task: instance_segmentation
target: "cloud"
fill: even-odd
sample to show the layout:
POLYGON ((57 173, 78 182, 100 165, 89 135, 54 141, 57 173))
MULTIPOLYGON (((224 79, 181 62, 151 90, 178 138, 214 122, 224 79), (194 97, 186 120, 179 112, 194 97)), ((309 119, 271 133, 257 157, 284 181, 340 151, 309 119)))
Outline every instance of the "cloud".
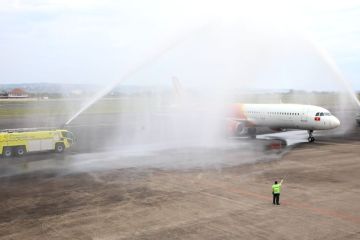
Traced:
MULTIPOLYGON (((346 63, 353 64, 359 61, 359 23, 360 10, 358 1, 312 1, 308 0, 298 1, 246 1, 224 0, 220 1, 202 0, 176 0, 172 1, 160 0, 147 1, 85 0, 37 0, 29 1, 1 0, 0 5, 0 49, 1 79, 24 81, 59 81, 96 82, 103 76, 102 81, 118 75, 124 64, 137 60, 146 52, 170 38, 197 26, 212 22, 228 25, 241 25, 240 29, 246 33, 255 42, 263 42, 259 45, 270 45, 278 39, 286 39, 286 36, 301 35, 309 35, 330 52, 346 71, 346 63)), ((169 73, 164 69, 159 68, 160 74, 169 73)), ((351 74, 356 75, 352 66, 351 74)))
POLYGON ((30 1, 24 0, 2 0, 0 3, 0 11, 19 12, 46 12, 53 11, 72 10, 76 10, 93 9, 97 7, 101 6, 105 3, 111 1, 81 0, 35 0, 30 1))

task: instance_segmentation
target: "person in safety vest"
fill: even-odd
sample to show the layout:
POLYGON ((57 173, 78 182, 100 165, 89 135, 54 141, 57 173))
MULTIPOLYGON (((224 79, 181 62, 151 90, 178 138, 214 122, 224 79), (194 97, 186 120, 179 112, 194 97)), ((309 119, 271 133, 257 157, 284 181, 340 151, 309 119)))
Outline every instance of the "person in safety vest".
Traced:
POLYGON ((276 180, 272 186, 273 202, 274 206, 275 204, 280 205, 279 201, 281 189, 281 186, 283 181, 282 179, 280 183, 279 184, 276 180))

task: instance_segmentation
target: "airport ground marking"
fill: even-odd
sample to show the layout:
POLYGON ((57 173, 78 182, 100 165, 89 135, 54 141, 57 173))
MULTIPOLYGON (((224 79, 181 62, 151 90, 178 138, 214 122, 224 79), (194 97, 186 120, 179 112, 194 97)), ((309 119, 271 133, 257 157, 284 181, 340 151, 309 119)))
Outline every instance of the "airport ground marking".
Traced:
MULTIPOLYGON (((305 210, 308 212, 322 216, 327 217, 331 217, 336 219, 341 220, 355 224, 360 225, 360 217, 356 216, 346 213, 329 209, 323 208, 315 207, 309 204, 300 203, 292 200, 282 200, 282 206, 305 210)), ((211 187, 215 189, 218 188, 226 190, 230 192, 248 196, 255 199, 267 202, 272 202, 272 197, 267 195, 245 190, 238 187, 232 187, 211 183, 203 179, 197 183, 206 182, 206 187, 211 187)), ((217 197, 224 200, 233 202, 237 202, 236 200, 232 199, 216 194, 207 192, 207 190, 199 189, 199 193, 209 196, 217 197)), ((180 184, 167 182, 175 187, 184 188, 184 184, 180 184)), ((162 173, 158 175, 169 176, 171 175, 162 173)), ((173 178, 175 176, 170 176, 173 178)), ((183 182, 182 180, 178 182, 183 182)))
MULTIPOLYGON (((331 217, 349 222, 356 224, 360 224, 360 217, 355 216, 353 215, 338 211, 336 211, 324 208, 315 207, 309 204, 300 203, 295 201, 289 200, 283 200, 281 205, 291 207, 293 208, 306 210, 312 213, 317 213, 317 214, 322 216, 331 217)), ((270 202, 272 201, 272 197, 271 197, 257 193, 244 190, 237 187, 238 188, 225 188, 231 192, 238 193, 252 197, 253 197, 259 200, 270 202)), ((223 186, 217 186, 221 188, 223 186)))

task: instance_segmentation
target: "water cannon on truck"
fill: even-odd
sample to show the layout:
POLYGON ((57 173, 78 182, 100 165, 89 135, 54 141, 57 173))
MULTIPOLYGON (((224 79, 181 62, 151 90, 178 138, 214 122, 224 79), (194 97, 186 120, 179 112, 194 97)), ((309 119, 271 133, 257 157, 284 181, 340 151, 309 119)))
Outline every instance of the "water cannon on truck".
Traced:
POLYGON ((73 133, 65 129, 57 129, 35 128, 22 128, 18 129, 10 129, 0 130, 0 155, 4 157, 8 157, 15 156, 21 157, 27 153, 36 152, 49 151, 53 151, 59 153, 63 153, 65 150, 70 148, 75 142, 75 138, 73 133))

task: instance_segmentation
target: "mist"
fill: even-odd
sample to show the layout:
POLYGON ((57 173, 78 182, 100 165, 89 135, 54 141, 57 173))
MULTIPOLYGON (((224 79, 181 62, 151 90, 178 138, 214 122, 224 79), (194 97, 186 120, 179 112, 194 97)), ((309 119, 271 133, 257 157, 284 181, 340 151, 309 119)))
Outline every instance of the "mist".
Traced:
MULTIPOLYGON (((333 93, 329 98, 324 100, 324 96, 316 94, 304 98, 304 94, 299 94, 295 91, 287 93, 287 103, 300 103, 327 107, 341 115, 351 102, 355 108, 358 101, 348 82, 341 74, 335 62, 320 48, 291 32, 287 33, 269 31, 268 26, 254 28, 254 24, 242 23, 235 24, 214 23, 198 31, 189 35, 178 44, 170 49, 166 47, 166 53, 160 50, 161 56, 157 59, 150 58, 139 69, 131 70, 131 76, 126 75, 120 79, 120 88, 124 81, 137 81, 140 76, 147 85, 147 81, 161 74, 160 78, 173 88, 171 76, 176 76, 181 86, 181 93, 173 91, 173 96, 164 100, 162 94, 155 91, 142 100, 147 104, 139 114, 134 114, 132 122, 135 126, 131 138, 135 141, 146 142, 145 138, 151 143, 159 141, 167 143, 172 147, 180 142, 200 145, 205 144, 213 145, 219 138, 228 105, 236 101, 242 100, 242 95, 257 95, 252 93, 251 89, 267 89, 271 91, 290 88, 296 90, 321 92, 326 91, 333 93)), ((111 91, 119 82, 107 85, 66 123, 69 123, 80 114, 103 96, 111 91)), ((282 102, 282 99, 275 99, 274 103, 282 102)), ((252 103, 262 103, 260 99, 252 103)), ((123 122, 121 115, 119 121, 123 122)))
MULTIPOLYGON (((63 125, 77 135, 78 149, 81 154, 70 156, 71 162, 86 157, 88 152, 96 157, 85 164, 97 166, 108 162, 110 166, 117 167, 123 166, 130 167, 157 165, 157 159, 168 151, 185 153, 192 159, 182 164, 192 166, 203 166, 203 158, 194 153, 198 149, 205 149, 209 152, 229 148, 248 153, 242 162, 255 162, 259 159, 266 159, 269 155, 258 141, 234 142, 226 132, 228 107, 233 102, 251 103, 294 103, 316 105, 325 107, 341 118, 343 128, 325 133, 329 135, 344 134, 354 128, 353 119, 348 116, 358 109, 359 104, 354 90, 328 51, 299 28, 296 21, 287 14, 274 17, 279 11, 274 11, 266 14, 263 10, 254 15, 247 13, 248 10, 259 10, 257 6, 251 4, 238 11, 227 4, 218 10, 215 5, 211 4, 209 9, 194 19, 195 14, 182 22, 178 19, 172 27, 167 26, 165 32, 153 27, 154 33, 147 38, 135 28, 136 33, 125 37, 127 43, 111 52, 109 46, 99 56, 99 40, 95 33, 101 33, 99 26, 92 33, 96 40, 94 45, 87 43, 79 50, 74 51, 78 58, 97 59, 72 63, 71 69, 78 69, 89 68, 89 72, 96 72, 95 76, 79 75, 81 79, 97 85, 97 90, 83 97, 62 101, 63 114, 50 113, 50 118, 28 119, 30 125, 59 126, 63 125), (113 101, 110 95, 115 89, 133 85, 147 86, 147 90, 139 93, 123 95, 113 101), (143 157, 135 160, 132 166, 123 156, 123 151, 142 156, 153 156, 153 162, 143 157), (129 58, 114 61, 114 55, 123 55, 129 58), (285 16, 289 17, 289 22, 283 22, 285 16), (175 85, 173 78, 178 79, 175 85), (104 73, 104 69, 108 68, 108 72, 104 73)), ((184 156, 179 153, 177 161, 166 160, 166 166, 178 166, 184 156)), ((220 166, 223 162, 223 158, 214 158, 220 166)), ((274 156, 281 157, 278 153, 270 156, 274 156)), ((150 18, 155 16, 152 11, 150 18)))

